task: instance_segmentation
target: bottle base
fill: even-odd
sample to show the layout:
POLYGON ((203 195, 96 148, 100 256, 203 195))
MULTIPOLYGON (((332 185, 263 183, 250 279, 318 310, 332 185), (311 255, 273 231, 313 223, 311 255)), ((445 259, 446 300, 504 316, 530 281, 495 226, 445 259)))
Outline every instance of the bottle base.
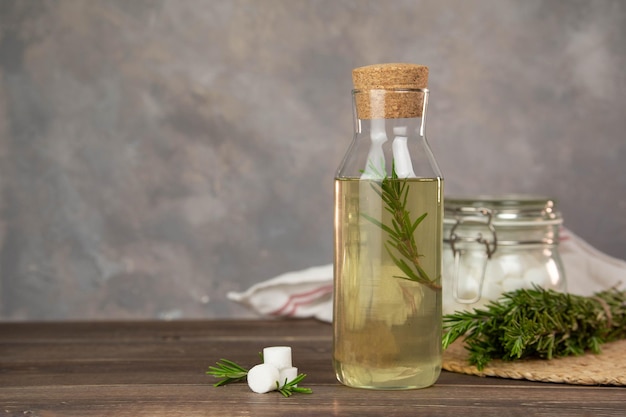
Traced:
POLYGON ((339 363, 335 363, 335 372, 338 381, 344 385, 354 388, 376 390, 411 390, 427 388, 435 384, 438 379, 441 372, 441 364, 418 367, 398 367, 382 369, 377 369, 339 363))

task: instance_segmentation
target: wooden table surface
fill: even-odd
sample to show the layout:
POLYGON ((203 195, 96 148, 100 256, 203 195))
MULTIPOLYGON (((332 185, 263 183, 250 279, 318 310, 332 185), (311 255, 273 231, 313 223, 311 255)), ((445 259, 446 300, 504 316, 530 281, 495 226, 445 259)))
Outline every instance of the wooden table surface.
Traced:
POLYGON ((219 321, 28 323, 0 323, 0 416, 274 416, 303 415, 408 416, 413 415, 436 416, 626 416, 626 387, 577 386, 479 377, 443 372, 435 386, 426 389, 406 391, 376 391, 347 388, 336 381, 331 364, 331 325, 307 320, 219 321), (264 346, 292 345, 294 365, 308 375, 302 385, 313 389, 313 395, 298 394, 286 399, 278 393, 258 394, 251 392, 245 382, 214 388, 215 378, 204 375, 207 368, 221 358, 227 358, 249 367, 259 362, 258 353, 264 346))

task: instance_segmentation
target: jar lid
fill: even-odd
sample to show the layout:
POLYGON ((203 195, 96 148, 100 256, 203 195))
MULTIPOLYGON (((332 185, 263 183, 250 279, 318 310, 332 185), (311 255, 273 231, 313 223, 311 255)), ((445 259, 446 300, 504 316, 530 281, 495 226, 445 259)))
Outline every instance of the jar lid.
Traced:
POLYGON ((545 196, 517 194, 506 194, 504 195, 483 195, 463 197, 446 197, 444 201, 444 223, 455 223, 459 217, 471 217, 485 209, 491 213, 491 224, 505 226, 538 224, 562 224, 562 217, 560 212, 556 210, 556 204, 554 200, 545 196))

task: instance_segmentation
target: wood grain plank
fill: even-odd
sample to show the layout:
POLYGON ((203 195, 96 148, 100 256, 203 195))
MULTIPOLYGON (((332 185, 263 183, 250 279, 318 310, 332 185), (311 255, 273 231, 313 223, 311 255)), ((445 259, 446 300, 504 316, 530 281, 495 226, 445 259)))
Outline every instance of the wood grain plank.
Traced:
POLYGON ((624 416, 626 409, 626 390, 621 387, 587 387, 479 377, 444 372, 432 388, 410 391, 377 391, 353 389, 340 385, 334 377, 331 362, 332 333, 329 325, 313 321, 253 321, 51 323, 0 323, 0 416, 183 416, 207 415, 232 416, 316 415, 403 416, 410 415, 453 416, 552 416, 565 415, 624 416), (250 367, 259 361, 257 354, 263 347, 281 344, 292 345, 295 364, 308 375, 303 385, 314 389, 314 394, 284 398, 275 392, 262 395, 252 393, 245 383, 216 388, 212 386, 214 379, 203 374, 207 367, 224 356, 250 367))
POLYGON ((569 388, 543 390, 534 388, 511 387, 507 389, 500 389, 497 396, 493 396, 493 387, 437 387, 412 391, 369 391, 352 389, 338 385, 310 385, 315 392, 310 395, 295 395, 286 399, 275 392, 261 395, 250 392, 244 384, 215 388, 209 385, 143 385, 130 388, 126 385, 56 386, 40 386, 27 391, 16 388, 0 390, 0 404, 11 414, 30 410, 35 415, 108 415, 112 412, 119 416, 142 415, 164 416, 169 415, 238 415, 323 415, 404 416, 427 411, 429 415, 480 415, 484 416, 545 415, 589 415, 624 416, 623 398, 616 397, 611 400, 602 399, 594 395, 594 390, 577 390, 576 400, 572 400, 569 388))
POLYGON ((146 321, 68 322, 8 322, 0 323, 0 344, 13 341, 24 341, 33 342, 50 340, 55 341, 72 341, 76 343, 98 340, 135 341, 146 340, 154 341, 163 340, 196 340, 234 337, 240 340, 253 340, 261 338, 284 338, 288 340, 309 339, 332 339, 332 330, 331 325, 314 320, 280 320, 192 320, 170 321, 146 321))

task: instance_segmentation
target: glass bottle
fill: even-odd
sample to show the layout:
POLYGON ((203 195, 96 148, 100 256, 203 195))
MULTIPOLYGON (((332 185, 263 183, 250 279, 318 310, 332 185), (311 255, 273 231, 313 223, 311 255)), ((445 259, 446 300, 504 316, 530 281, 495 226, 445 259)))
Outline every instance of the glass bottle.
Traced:
POLYGON ((335 229, 333 345, 333 364, 338 380, 347 386, 375 389, 410 389, 427 387, 435 383, 441 370, 442 295, 441 283, 443 204, 443 179, 424 134, 428 92, 427 88, 428 68, 422 65, 406 64, 382 64, 353 69, 354 89, 352 93, 355 125, 353 140, 335 176, 335 229))
POLYGON ((561 259, 558 251, 559 233, 563 220, 553 200, 547 197, 530 195, 502 195, 496 196, 451 197, 446 199, 444 215, 443 284, 443 314, 483 307, 488 303, 497 299, 505 292, 536 286, 559 291, 566 291, 566 279, 561 259))

